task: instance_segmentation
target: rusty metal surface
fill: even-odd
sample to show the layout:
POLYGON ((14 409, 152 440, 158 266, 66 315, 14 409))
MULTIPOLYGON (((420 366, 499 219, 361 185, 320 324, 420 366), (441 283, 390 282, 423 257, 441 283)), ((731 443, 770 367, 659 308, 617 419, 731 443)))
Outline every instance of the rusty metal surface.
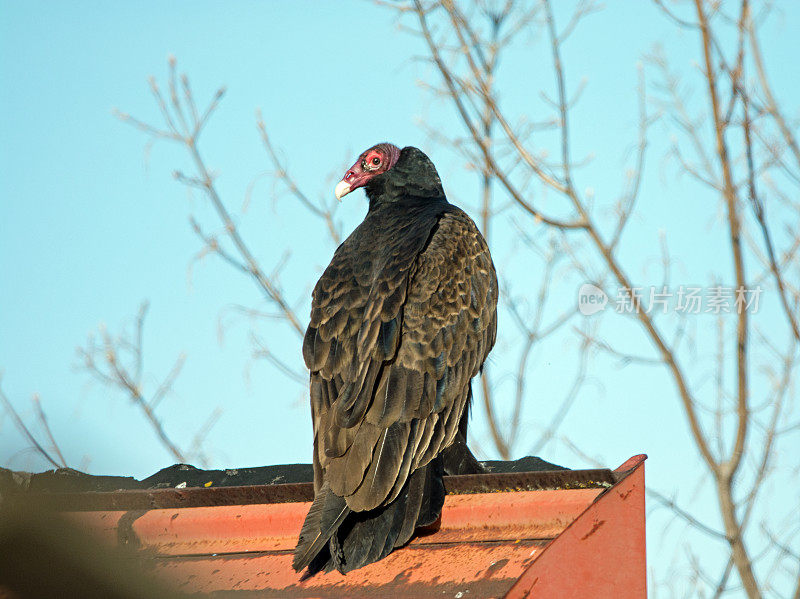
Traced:
MULTIPOLYGON (((293 549, 310 503, 289 503, 129 511, 69 512, 65 515, 74 523, 91 530, 107 543, 131 545, 155 555, 183 555, 222 554, 261 551, 288 551, 293 549)), ((440 528, 433 534, 416 538, 412 543, 420 545, 469 541, 488 542, 554 538, 594 501, 601 491, 597 489, 581 489, 567 492, 550 490, 446 496, 440 528)))
POLYGON ((273 485, 269 486, 74 494, 50 505, 62 511, 74 507, 65 515, 110 544, 127 545, 153 557, 149 567, 154 574, 188 592, 217 597, 418 597, 581 597, 645 597, 643 456, 635 456, 615 470, 560 471, 445 477, 448 491, 439 528, 412 541, 383 560, 343 576, 338 573, 321 574, 304 581, 291 568, 292 550, 312 495, 310 485, 273 485), (105 505, 117 506, 109 510, 95 507, 105 505))
POLYGON ((638 454, 633 456, 627 460, 621 465, 613 471, 618 475, 625 475, 631 472, 638 467, 644 463, 647 459, 647 454, 638 454))
POLYGON ((558 597, 564 599, 615 599, 622 597, 633 599, 646 599, 645 484, 643 463, 647 456, 642 455, 631 458, 616 471, 625 473, 618 484, 605 492, 557 537, 536 559, 505 596, 509 599, 558 597))
POLYGON ((302 582, 291 568, 291 552, 283 552, 243 555, 188 557, 162 559, 154 561, 153 570, 156 575, 170 581, 181 580, 183 591, 229 597, 326 597, 330 598, 383 597, 447 597, 480 598, 503 597, 546 545, 547 541, 522 541, 490 544, 482 543, 434 544, 423 547, 413 545, 392 553, 385 559, 343 576, 339 572, 323 573, 302 582))
MULTIPOLYGON (((137 490, 126 490, 109 492, 59 493, 25 493, 14 497, 36 507, 66 511, 83 511, 142 510, 210 506, 222 506, 276 503, 308 502, 313 500, 313 487, 311 483, 282 484, 200 488, 137 490)), ((448 494, 465 494, 541 490, 576 489, 605 489, 616 483, 621 474, 607 469, 571 470, 449 476, 445 477, 445 484, 448 494)))

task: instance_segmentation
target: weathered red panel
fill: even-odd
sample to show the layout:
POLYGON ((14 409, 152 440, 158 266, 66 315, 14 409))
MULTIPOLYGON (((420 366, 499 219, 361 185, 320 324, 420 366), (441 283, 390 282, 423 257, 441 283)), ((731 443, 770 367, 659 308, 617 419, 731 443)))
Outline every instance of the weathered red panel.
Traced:
MULTIPOLYGON (((291 568, 292 551, 309 502, 263 503, 193 507, 72 512, 67 515, 110 542, 137 546, 156 557, 149 566, 156 575, 190 592, 226 596, 293 597, 517 597, 632 597, 645 597, 644 456, 636 456, 614 471, 565 471, 546 476, 521 474, 519 484, 564 484, 559 490, 513 490, 514 478, 504 475, 494 477, 505 486, 499 491, 447 495, 439 530, 418 538, 385 559, 344 576, 336 572, 318 575, 304 581, 291 568)), ((467 489, 479 488, 474 476, 467 489)))
POLYGON ((285 503, 277 504, 160 509, 143 512, 73 512, 64 514, 71 520, 98 531, 107 538, 130 537, 140 547, 164 555, 185 555, 293 549, 310 503, 285 503), (134 515, 122 520, 122 515, 127 513, 134 515))
POLYGON ((289 552, 261 554, 167 558, 154 561, 154 571, 159 576, 174 583, 178 581, 183 591, 204 593, 237 592, 243 595, 257 591, 259 597, 429 597, 434 596, 474 598, 502 597, 540 552, 546 541, 518 541, 520 542, 439 544, 410 546, 394 552, 385 559, 345 575, 335 572, 320 574, 302 582, 291 566, 292 556, 289 552))
MULTIPOLYGON (((164 555, 192 555, 289 550, 294 549, 301 526, 311 503, 293 503, 149 510, 144 512, 107 512, 77 512, 65 514, 73 521, 98 532, 107 540, 114 542, 121 537, 135 542, 136 546, 164 555)), ((494 493, 446 496, 441 527, 435 534, 415 539, 414 543, 434 543, 555 538, 602 492, 597 489, 580 489, 571 491, 527 491, 512 493, 494 493)))
POLYGON ((607 491, 542 552, 505 597, 512 599, 556 597, 564 599, 615 599, 622 597, 633 599, 646 598, 645 499, 644 470, 643 462, 646 456, 636 456, 620 467, 619 471, 634 467, 629 475, 607 491))
POLYGON ((557 536, 581 513, 590 505, 602 491, 597 489, 578 489, 568 491, 560 490, 526 491, 446 496, 441 528, 436 534, 426 538, 431 542, 450 542, 537 539, 551 539, 557 536))

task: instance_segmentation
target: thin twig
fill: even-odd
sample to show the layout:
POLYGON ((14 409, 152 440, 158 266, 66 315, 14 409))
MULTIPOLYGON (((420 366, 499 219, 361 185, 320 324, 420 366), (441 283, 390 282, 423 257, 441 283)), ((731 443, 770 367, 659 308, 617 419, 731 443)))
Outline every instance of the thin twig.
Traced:
POLYGON ((0 401, 8 414, 10 414, 17 428, 23 436, 27 438, 33 448, 55 468, 63 467, 63 463, 60 463, 51 456, 37 440, 30 430, 26 425, 3 391, 1 386, 2 380, 0 377, 0 401))
POLYGON ((65 459, 49 425, 48 420, 42 407, 40 397, 38 393, 37 393, 32 396, 32 401, 36 410, 37 417, 49 440, 51 445, 59 459, 60 466, 67 469, 68 465, 66 459, 65 459))
POLYGON ((128 398, 143 414, 161 443, 178 462, 186 462, 186 456, 167 433, 161 420, 155 413, 155 408, 170 390, 183 364, 183 356, 179 357, 176 363, 150 400, 143 395, 142 380, 136 378, 135 374, 143 358, 142 345, 144 324, 146 312, 146 302, 138 312, 134 342, 123 336, 116 340, 104 329, 99 330, 103 343, 97 346, 91 336, 85 348, 79 348, 78 353, 82 360, 85 370, 95 378, 104 384, 125 392, 128 398), (131 361, 135 365, 130 369, 125 363, 131 361), (133 355, 131 360, 126 354, 133 355))
POLYGON ((201 155, 198 144, 198 139, 225 92, 224 87, 217 90, 203 113, 198 113, 188 78, 184 75, 178 77, 175 60, 171 56, 169 63, 168 89, 170 102, 168 103, 154 78, 150 78, 150 87, 166 126, 166 131, 143 122, 123 113, 117 113, 118 117, 146 133, 155 139, 167 139, 180 143, 187 151, 196 169, 196 176, 189 176, 179 171, 174 174, 178 181, 188 186, 201 189, 209 200, 224 228, 224 233, 239 253, 239 260, 221 248, 217 239, 205 236, 199 226, 193 223, 193 228, 206 245, 201 255, 212 251, 240 270, 244 270, 251 276, 268 300, 279 308, 293 331, 302 338, 304 327, 278 285, 267 276, 242 236, 215 185, 213 177, 201 155), (182 88, 178 90, 178 78, 182 88))
POLYGON ((711 528, 693 516, 688 512, 680 507, 674 500, 667 497, 652 488, 647 488, 647 495, 669 509, 675 514, 680 517, 693 527, 713 538, 725 541, 727 541, 726 534, 711 528))

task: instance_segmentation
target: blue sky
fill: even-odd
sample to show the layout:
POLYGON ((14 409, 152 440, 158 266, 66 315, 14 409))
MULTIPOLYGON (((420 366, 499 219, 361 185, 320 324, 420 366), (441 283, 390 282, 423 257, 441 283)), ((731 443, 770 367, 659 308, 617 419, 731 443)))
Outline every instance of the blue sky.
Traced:
MULTIPOLYGON (((146 164, 144 154, 145 137, 112 117, 114 106, 150 121, 158 115, 145 83, 149 74, 164 75, 168 53, 177 56, 203 102, 221 84, 229 90, 205 138, 207 159, 220 174, 219 185, 235 211, 241 206, 246 187, 267 166, 254 126, 254 109, 261 106, 271 134, 311 193, 330 193, 329 173, 376 138, 414 141, 413 111, 386 110, 397 98, 397 89, 407 89, 404 105, 420 104, 412 73, 400 56, 380 80, 351 68, 380 44, 393 23, 388 12, 353 5, 346 13, 319 5, 311 12, 283 4, 222 6, 179 3, 168 9, 117 6, 5 5, 3 12, 3 76, 8 83, 2 100, 3 136, 2 271, 15 290, 2 296, 2 363, 5 391, 25 410, 31 392, 39 392, 58 436, 67 448, 91 435, 100 451, 89 450, 92 470, 147 474, 167 459, 127 405, 90 386, 76 368, 75 348, 102 322, 115 331, 132 318, 143 298, 152 303, 147 328, 147 359, 156 375, 164 374, 181 350, 189 356, 175 396, 164 404, 164 419, 186 421, 187 431, 176 430, 178 438, 191 432, 215 406, 237 406, 247 421, 231 422, 224 437, 253 438, 253 445, 221 448, 223 464, 304 461, 308 437, 297 389, 279 399, 286 384, 254 365, 249 386, 242 375, 252 349, 241 318, 219 343, 218 322, 222 309, 232 304, 254 304, 259 299, 252 285, 212 259, 198 265, 189 287, 186 268, 199 245, 187 223, 190 212, 206 216, 202 201, 186 202, 186 194, 170 176, 175 167, 185 167, 182 155, 169 146, 156 146, 146 164), (283 440, 285 427, 266 415, 275 410, 292 413, 294 434, 283 440)), ((310 217, 295 204, 272 205, 270 183, 262 183, 247 218, 267 220, 269 229, 246 231, 255 250, 269 267, 292 240, 300 291, 331 253, 332 245, 300 243, 301 221, 310 217)), ((343 207, 351 229, 364 210, 357 200, 343 207)), ((2 453, 7 457, 19 440, 4 426, 2 453)), ((75 446, 78 461, 85 450, 75 446)), ((293 300, 309 295, 295 291, 293 300)))
MULTIPOLYGON (((432 142, 419 122, 452 136, 463 135, 449 105, 434 100, 418 82, 438 84, 437 74, 417 58, 425 53, 419 40, 400 29, 392 11, 365 2, 0 3, 0 114, 0 366, 3 389, 24 417, 32 420, 31 394, 38 393, 67 460, 92 472, 145 476, 172 462, 139 413, 119 394, 94 383, 81 369, 75 350, 103 323, 113 332, 130 325, 141 301, 151 302, 145 334, 145 368, 152 389, 182 351, 188 359, 172 393, 158 409, 171 436, 184 447, 215 407, 224 411, 205 444, 214 468, 310 461, 311 430, 305 389, 253 356, 253 330, 300 368, 300 340, 284 325, 250 321, 233 307, 264 307, 253 283, 211 256, 188 268, 201 245, 187 224, 190 214, 213 230, 214 216, 202 195, 190 196, 170 173, 191 167, 181 149, 161 142, 145 154, 146 136, 112 117, 114 107, 153 123, 159 118, 145 81, 151 73, 164 82, 168 55, 175 55, 202 104, 222 84, 228 90, 202 141, 203 156, 218 176, 218 187, 255 253, 269 270, 288 249, 292 252, 281 280, 301 316, 308 314, 310 289, 335 248, 318 222, 262 173, 270 169, 256 132, 254 110, 261 107, 270 135, 296 178, 311 197, 330 197, 339 173, 367 146, 382 140, 422 147, 436 162, 451 200, 476 214, 479 181, 452 152, 432 142), (255 179, 251 201, 243 214, 244 195, 255 179)), ((620 191, 636 140, 638 64, 659 43, 681 71, 696 72, 696 39, 674 29, 647 3, 615 3, 586 21, 564 53, 572 90, 585 78, 588 87, 572 122, 575 154, 597 157, 579 173, 601 199, 620 191)), ((697 460, 669 379, 658 369, 623 368, 600 358, 561 432, 613 468, 636 453, 649 453, 649 480, 678 481, 697 460)), ((665 127, 654 127, 639 215, 620 253, 636 261, 632 273, 640 282, 659 282, 657 236, 663 231, 679 260, 675 282, 706 284, 715 267, 713 246, 725 233, 716 226, 717 205, 697 195, 697 210, 688 221, 675 205, 695 201, 695 188, 664 159, 670 138, 665 127)), ((532 356, 532 395, 523 418, 532 432, 550 417, 548 397, 560 396, 575 364, 558 358, 575 350, 575 337, 558 338, 532 356)), ((535 115, 548 109, 538 90, 553 85, 546 53, 509 55, 500 76, 508 108, 535 115)), ((798 96, 796 42, 788 27, 798 22, 798 5, 788 4, 767 25, 763 48, 770 64, 782 66, 773 79, 776 93, 795 114, 798 96)), ((494 259, 509 281, 520 281, 538 272, 512 242, 516 225, 531 226, 517 215, 497 217, 492 234, 494 259)), ((0 418, 0 463, 19 469, 42 469, 46 465, 29 452, 8 418, 0 418)), ((336 213, 345 235, 364 217, 365 200, 359 191, 347 197, 336 213)), ((496 350, 498 394, 513 392, 513 377, 501 369, 520 341, 509 333, 496 350)), ((614 328, 615 339, 635 352, 650 350, 635 326, 614 328)), ((573 467, 588 466, 565 447, 553 442, 541 457, 573 467)), ((492 458, 482 411, 475 409, 475 442, 492 458)), ((702 497, 702 471, 695 468, 685 498, 702 497)), ((553 195, 540 197, 542 205, 557 213, 564 203, 553 195)), ((575 296, 556 296, 553 316, 575 296)), ((530 451, 524 442, 514 449, 518 457, 530 451)), ((699 338, 712 322, 698 321, 699 338)), ((713 504, 696 508, 715 514, 713 504)))

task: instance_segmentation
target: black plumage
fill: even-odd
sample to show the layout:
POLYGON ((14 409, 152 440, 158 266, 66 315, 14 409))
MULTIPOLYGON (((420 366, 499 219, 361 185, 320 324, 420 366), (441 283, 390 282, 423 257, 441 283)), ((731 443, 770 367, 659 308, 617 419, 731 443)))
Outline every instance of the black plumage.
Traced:
POLYGON ((495 341, 498 287, 495 271, 486 242, 469 216, 447 200, 434 165, 420 149, 380 144, 364 152, 337 187, 337 198, 358 187, 365 187, 370 207, 364 220, 337 250, 313 291, 311 319, 303 344, 303 355, 309 371, 314 443, 315 499, 304 524, 294 556, 294 569, 349 571, 382 558, 409 540, 417 527, 436 522, 444 500, 444 469, 473 469, 479 466, 466 448, 466 426, 471 396, 470 381, 479 371, 495 341))

